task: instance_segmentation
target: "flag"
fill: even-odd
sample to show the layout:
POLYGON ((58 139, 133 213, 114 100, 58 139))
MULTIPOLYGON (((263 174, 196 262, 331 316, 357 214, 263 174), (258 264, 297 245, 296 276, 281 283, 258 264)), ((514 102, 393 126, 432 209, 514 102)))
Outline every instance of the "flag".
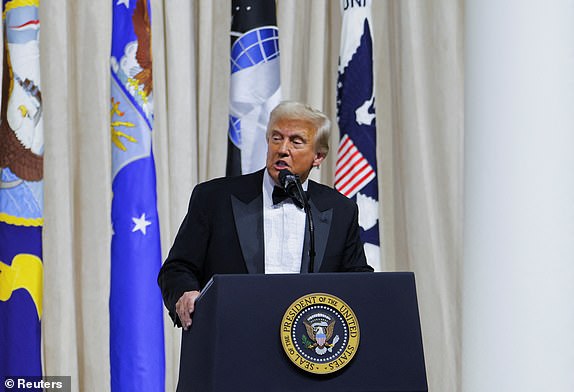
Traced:
POLYGON ((111 246, 110 340, 111 391, 163 391, 165 387, 165 360, 163 335, 163 312, 161 296, 156 280, 161 264, 160 233, 156 203, 156 178, 152 151, 153 105, 151 36, 151 11, 147 0, 113 0, 113 17, 111 63, 111 112, 112 168, 112 214, 113 234, 111 246))
POLYGON ((43 135, 39 53, 39 34, 40 26, 38 13, 39 1, 9 1, 3 0, 3 19, 4 37, 2 99, 0 118, 0 381, 5 376, 42 376, 41 343, 42 292, 43 286, 42 238, 43 214, 43 135))
POLYGON ((276 26, 276 11, 275 0, 232 0, 230 104, 227 167, 227 175, 230 176, 254 172, 265 166, 267 147, 265 134, 270 112, 281 100, 280 83, 279 46, 278 28, 276 26))
POLYGON ((371 0, 353 1, 341 0, 342 18, 341 46, 339 58, 337 90, 337 119, 340 131, 340 142, 338 147, 335 178, 335 188, 348 197, 355 199, 359 209, 359 224, 361 228, 361 237, 365 245, 365 251, 369 264, 375 267, 380 266, 380 249, 378 211, 378 188, 377 175, 375 97, 373 70, 373 47, 371 29, 371 0))

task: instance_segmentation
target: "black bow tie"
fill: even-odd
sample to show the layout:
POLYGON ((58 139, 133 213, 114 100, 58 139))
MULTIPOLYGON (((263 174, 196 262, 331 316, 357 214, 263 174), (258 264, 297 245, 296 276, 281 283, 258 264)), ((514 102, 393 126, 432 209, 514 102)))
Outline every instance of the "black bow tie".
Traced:
POLYGON ((290 198, 290 196, 288 195, 284 189, 278 186, 274 186, 274 187, 272 195, 273 205, 279 204, 280 203, 290 198))
POLYGON ((272 195, 273 205, 276 205, 286 200, 292 200, 295 205, 300 208, 304 208, 303 204, 297 198, 293 198, 282 188, 278 186, 274 186, 274 187, 272 195))

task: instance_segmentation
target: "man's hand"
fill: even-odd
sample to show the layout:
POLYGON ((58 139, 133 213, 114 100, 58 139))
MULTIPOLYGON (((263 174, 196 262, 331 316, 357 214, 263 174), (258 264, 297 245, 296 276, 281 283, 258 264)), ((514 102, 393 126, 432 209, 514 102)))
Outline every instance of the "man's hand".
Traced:
POLYGON ((182 325, 183 329, 186 330, 191 326, 192 322, 191 315, 194 311, 195 306, 195 302, 200 293, 200 292, 195 290, 185 292, 176 303, 175 308, 182 325))

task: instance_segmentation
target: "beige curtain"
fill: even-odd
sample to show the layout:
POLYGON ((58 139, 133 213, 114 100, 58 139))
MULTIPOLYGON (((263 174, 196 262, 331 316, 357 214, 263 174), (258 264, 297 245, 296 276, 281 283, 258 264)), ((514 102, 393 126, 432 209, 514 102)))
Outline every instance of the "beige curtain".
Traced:
MULTIPOLYGON (((462 196, 463 86, 463 1, 374 0, 373 8, 378 136, 378 163, 382 212, 382 265, 377 267, 385 271, 407 270, 415 271, 430 391, 456 391, 460 389, 460 275, 462 196)), ((107 1, 75 0, 41 1, 41 56, 45 135, 44 315, 43 320, 44 363, 46 375, 71 375, 73 391, 109 391, 109 318, 108 314, 111 228, 110 220, 111 192, 110 91, 111 4, 107 1)), ((155 120, 153 146, 156 162, 162 247, 165 256, 186 210, 190 193, 197 182, 224 175, 228 108, 230 0, 152 0, 155 120)), ((326 111, 335 119, 335 88, 341 17, 338 0, 277 0, 277 11, 280 39, 283 98, 305 101, 326 111)), ((179 334, 166 317, 166 391, 175 390, 179 359, 179 334)), ((331 185, 336 154, 331 154, 325 165, 312 177, 331 185)), ((336 128, 331 141, 335 147, 339 136, 336 128)))

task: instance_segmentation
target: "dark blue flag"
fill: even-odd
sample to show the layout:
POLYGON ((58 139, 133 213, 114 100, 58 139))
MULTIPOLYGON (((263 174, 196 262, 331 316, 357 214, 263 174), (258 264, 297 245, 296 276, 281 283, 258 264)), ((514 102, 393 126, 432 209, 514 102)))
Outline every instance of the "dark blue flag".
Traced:
POLYGON ((43 282, 42 241, 43 211, 43 152, 44 154, 39 51, 39 34, 40 26, 38 13, 39 1, 21 2, 4 0, 3 5, 3 19, 4 37, 2 99, 0 118, 0 381, 5 376, 42 376, 41 347, 41 327, 43 282))
POLYGON ((112 204, 113 233, 111 255, 110 342, 111 389, 118 392, 133 391, 163 391, 165 387, 165 362, 163 332, 163 311, 160 292, 156 280, 161 264, 160 232, 156 203, 156 180, 152 149, 153 105, 150 8, 147 0, 114 0, 111 64, 111 119, 113 199, 112 204))
POLYGON ((374 90, 372 36, 370 27, 371 21, 371 0, 356 1, 342 0, 343 23, 341 37, 341 46, 339 59, 337 93, 338 122, 340 130, 340 141, 336 166, 335 188, 348 197, 355 199, 359 207, 359 222, 361 229, 361 237, 365 244, 365 251, 369 264, 376 269, 380 269, 380 249, 378 213, 378 192, 376 146, 375 92, 374 90))

